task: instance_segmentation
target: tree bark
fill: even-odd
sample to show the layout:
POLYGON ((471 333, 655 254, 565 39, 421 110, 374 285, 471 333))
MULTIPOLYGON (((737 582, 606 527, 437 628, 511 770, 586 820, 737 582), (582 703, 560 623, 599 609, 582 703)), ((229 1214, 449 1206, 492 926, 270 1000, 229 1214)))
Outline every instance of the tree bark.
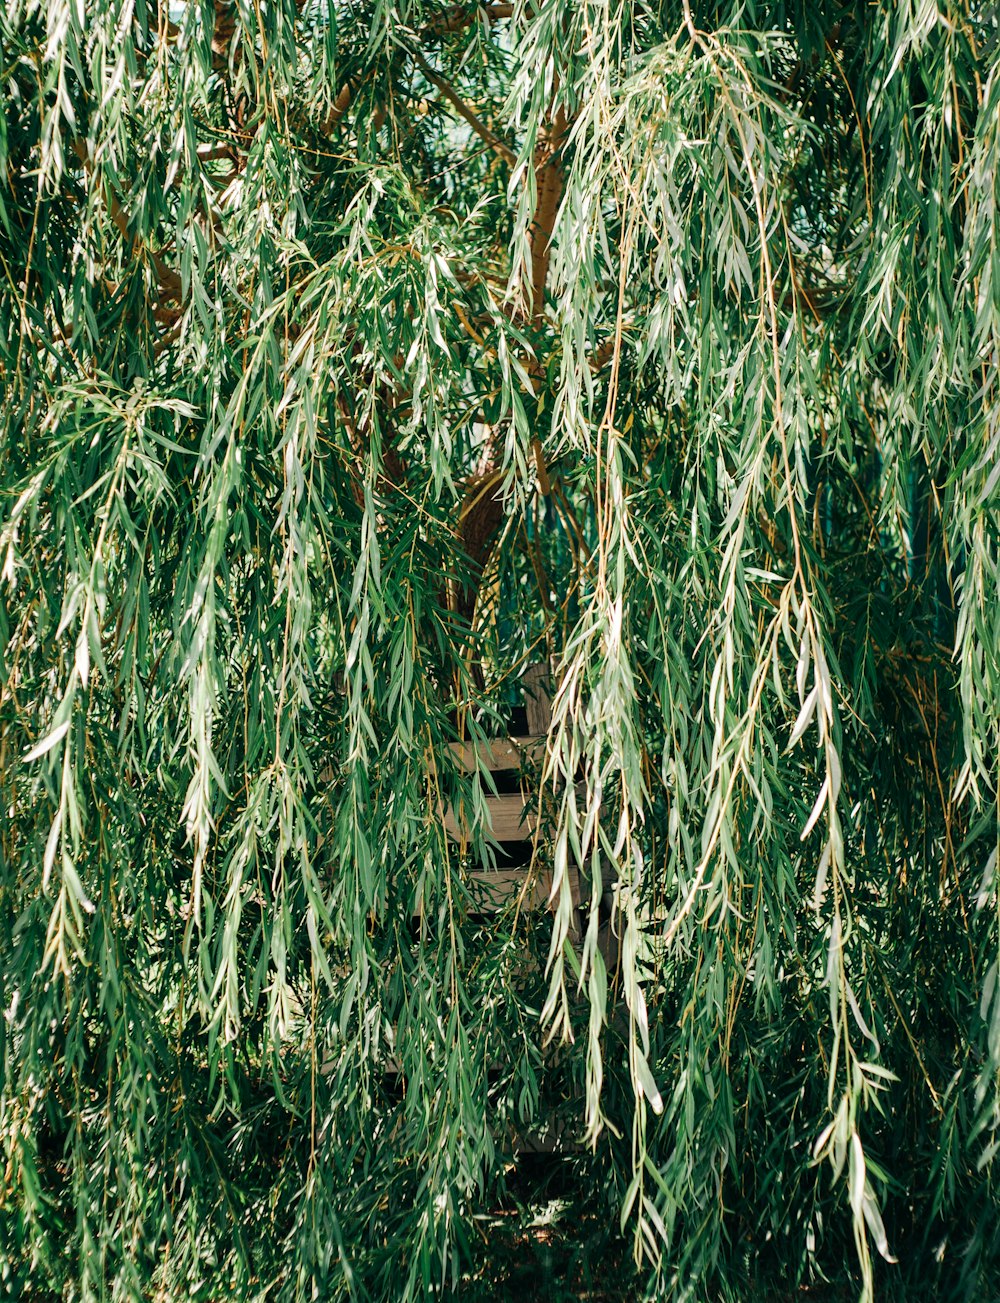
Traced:
MULTIPOLYGON (((561 104, 554 111, 535 152, 534 167, 536 194, 536 208, 531 230, 531 279, 530 324, 538 336, 544 323, 546 294, 554 228, 565 185, 561 153, 569 124, 561 104)), ((472 478, 467 485, 460 516, 459 541, 473 564, 473 578, 480 578, 487 564, 504 517, 497 460, 495 454, 482 472, 472 478)), ((540 490, 545 497, 552 491, 540 437, 536 433, 531 441, 540 490)), ((475 589, 467 589, 460 595, 458 610, 473 621, 478 594, 478 583, 475 589)), ((536 393, 544 378, 544 369, 536 356, 529 371, 536 393)))

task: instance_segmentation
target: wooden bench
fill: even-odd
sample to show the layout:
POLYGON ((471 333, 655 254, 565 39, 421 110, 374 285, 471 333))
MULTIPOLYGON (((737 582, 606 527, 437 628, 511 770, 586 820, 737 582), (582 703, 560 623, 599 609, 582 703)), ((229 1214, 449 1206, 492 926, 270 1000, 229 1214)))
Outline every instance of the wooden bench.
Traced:
MULTIPOLYGON (((516 791, 485 795, 483 801, 493 839, 509 848, 522 844, 527 863, 509 867, 473 868, 468 875, 477 914, 489 915, 504 908, 515 898, 527 912, 547 908, 552 888, 552 870, 531 868, 533 846, 539 826, 539 804, 537 792, 522 781, 516 791)), ((545 739, 551 718, 551 706, 547 688, 548 665, 538 664, 528 667, 522 676, 526 732, 513 736, 449 744, 459 766, 467 772, 487 769, 494 777, 496 788, 511 786, 511 779, 523 775, 524 765, 539 766, 543 758, 545 739)), ((448 809, 443 817, 448 835, 459 843, 469 838, 463 810, 448 809)), ((579 874, 573 869, 569 876, 574 911, 581 905, 579 874)))

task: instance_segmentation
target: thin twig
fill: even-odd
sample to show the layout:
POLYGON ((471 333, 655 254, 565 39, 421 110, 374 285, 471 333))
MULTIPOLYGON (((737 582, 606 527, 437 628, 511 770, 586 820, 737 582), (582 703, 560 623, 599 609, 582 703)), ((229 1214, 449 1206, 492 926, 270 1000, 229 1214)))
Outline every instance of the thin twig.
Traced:
POLYGON ((448 101, 456 111, 486 143, 503 157, 512 166, 516 164, 517 156, 513 150, 485 124, 459 96, 448 82, 438 74, 418 51, 410 50, 412 57, 427 79, 448 101))

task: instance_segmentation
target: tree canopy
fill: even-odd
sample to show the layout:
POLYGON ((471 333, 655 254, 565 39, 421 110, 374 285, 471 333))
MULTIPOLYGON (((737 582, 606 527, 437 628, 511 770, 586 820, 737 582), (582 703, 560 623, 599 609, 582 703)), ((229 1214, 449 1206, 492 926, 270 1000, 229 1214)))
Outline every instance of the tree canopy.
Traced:
POLYGON ((984 1299, 997 1273, 1000 1026, 997 813, 1000 742, 1000 35, 994 7, 974 0, 681 0, 252 0, 9 0, 0 14, 0 1157, 0 1282, 12 1299, 404 1299, 505 1288, 480 1274, 482 1217, 509 1197, 527 1134, 562 1136, 568 1206, 597 1222, 629 1296, 746 1300, 761 1281, 832 1282, 864 1297, 984 1299), (482 752, 465 768, 456 743, 515 731, 520 679, 533 663, 549 666, 552 716, 545 747, 525 761, 538 809, 531 871, 552 884, 548 912, 516 900, 485 921, 471 896, 471 866, 497 863, 482 752))

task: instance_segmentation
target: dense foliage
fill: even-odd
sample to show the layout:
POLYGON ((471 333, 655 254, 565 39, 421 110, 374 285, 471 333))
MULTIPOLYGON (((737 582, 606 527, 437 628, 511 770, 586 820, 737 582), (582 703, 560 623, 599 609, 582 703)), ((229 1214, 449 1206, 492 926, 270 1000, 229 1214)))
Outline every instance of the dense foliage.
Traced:
POLYGON ((1000 1126, 997 804, 1000 745, 1000 33, 990 5, 952 0, 674 3, 670 0, 440 0, 9 0, 0 14, 0 1007, 0 1287, 11 1299, 398 1299, 506 1288, 483 1277, 483 1217, 515 1206, 525 1135, 562 1136, 564 1219, 592 1229, 628 1297, 745 1299, 766 1281, 831 1282, 866 1297, 985 1299, 996 1284, 1000 1126), (552 874, 551 912, 510 907, 485 923, 470 900, 470 865, 492 862, 485 771, 464 772, 450 742, 509 729, 525 664, 551 665, 553 719, 539 768, 534 871, 552 874), (447 807, 468 811, 469 839, 448 839, 447 807), (570 884, 586 888, 579 935, 570 884))

